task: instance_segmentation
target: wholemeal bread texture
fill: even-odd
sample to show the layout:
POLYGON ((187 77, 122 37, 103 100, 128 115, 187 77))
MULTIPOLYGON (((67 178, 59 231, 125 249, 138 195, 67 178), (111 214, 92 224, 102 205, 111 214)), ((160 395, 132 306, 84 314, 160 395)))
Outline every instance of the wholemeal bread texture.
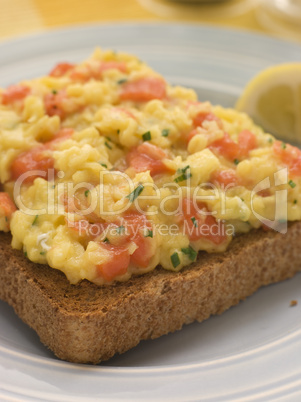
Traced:
POLYGON ((285 235, 272 231, 254 230, 247 234, 235 238, 227 251, 222 254, 213 254, 201 253, 194 264, 177 273, 159 269, 142 276, 137 276, 124 283, 117 283, 111 286, 98 286, 85 280, 76 285, 71 285, 62 273, 46 266, 32 263, 19 252, 10 247, 10 235, 0 233, 1 264, 0 269, 0 298, 12 305, 20 318, 37 332, 42 342, 60 358, 71 362, 95 364, 135 347, 143 339, 153 339, 180 329, 184 324, 205 320, 211 315, 221 313, 253 293, 260 287, 289 278, 301 270, 299 241, 301 234, 301 222, 296 222, 289 225, 288 231, 285 235))

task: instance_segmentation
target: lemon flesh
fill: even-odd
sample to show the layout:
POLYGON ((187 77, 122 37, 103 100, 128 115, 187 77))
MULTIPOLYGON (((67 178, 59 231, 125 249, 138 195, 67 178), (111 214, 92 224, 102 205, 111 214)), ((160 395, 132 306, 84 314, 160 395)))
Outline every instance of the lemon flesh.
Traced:
POLYGON ((282 139, 299 144, 301 144, 301 63, 291 63, 287 64, 283 64, 271 67, 261 72, 250 81, 245 88, 236 105, 237 110, 246 113, 267 131, 282 139))

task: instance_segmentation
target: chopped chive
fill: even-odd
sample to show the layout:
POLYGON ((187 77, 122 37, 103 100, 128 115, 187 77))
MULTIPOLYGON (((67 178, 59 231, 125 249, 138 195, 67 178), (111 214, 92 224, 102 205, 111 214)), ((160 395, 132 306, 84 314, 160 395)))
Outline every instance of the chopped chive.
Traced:
POLYGON ((233 161, 235 165, 237 165, 241 162, 237 159, 233 159, 235 160, 233 161))
POLYGON ((153 231, 149 229, 148 230, 148 231, 146 235, 144 235, 144 237, 148 237, 153 238, 153 231))
POLYGON ((45 255, 47 253, 45 251, 41 251, 40 254, 41 255, 45 255))
POLYGON ((140 195, 144 188, 145 187, 141 184, 139 184, 131 193, 126 196, 130 201, 131 202, 132 202, 140 195))
POLYGON ((37 223, 38 217, 40 215, 36 215, 32 223, 32 226, 36 224, 37 223))
POLYGON ((100 165, 106 168, 107 168, 107 165, 105 163, 99 162, 100 165))
POLYGON ((56 186, 54 183, 52 186, 52 188, 53 190, 56 186))
POLYGON ((53 89, 52 92, 52 94, 56 95, 58 93, 57 90, 53 89))
POLYGON ((152 132, 148 131, 142 135, 143 142, 144 141, 150 141, 151 139, 151 133, 152 132))
POLYGON ((193 223, 194 227, 196 227, 197 229, 198 225, 197 221, 195 217, 192 217, 191 220, 193 223))
POLYGON ((177 169, 177 173, 185 173, 190 167, 190 165, 188 165, 183 168, 181 168, 177 169))
POLYGON ((182 175, 181 175, 174 180, 176 183, 186 180, 193 175, 189 174, 191 173, 186 173, 187 170, 190 169, 190 165, 187 165, 183 168, 181 168, 177 169, 177 173, 182 173, 182 175))
POLYGON ((110 243, 108 238, 107 237, 102 241, 105 243, 110 243))
POLYGON ((242 197, 241 200, 242 201, 244 202, 244 199, 242 197))
POLYGON ((281 147, 282 149, 286 149, 287 145, 283 142, 282 141, 281 147))
POLYGON ((177 252, 176 252, 172 254, 170 258, 171 258, 171 261, 174 268, 176 268, 179 264, 180 266, 180 260, 179 256, 177 252))
POLYGON ((5 221, 8 222, 8 218, 9 217, 5 216, 5 221))
POLYGON ((187 248, 182 248, 181 250, 185 255, 189 255, 188 256, 191 261, 195 261, 195 260, 197 256, 197 252, 190 246, 187 248))
POLYGON ((112 149, 112 147, 106 140, 105 142, 105 146, 107 146, 107 148, 112 149))
POLYGON ((191 177, 192 177, 192 174, 190 173, 184 173, 173 180, 177 183, 178 183, 186 180, 191 177))
POLYGON ((296 187, 296 183, 292 180, 291 179, 288 183, 292 189, 293 188, 296 187))
POLYGON ((84 193, 85 197, 89 197, 88 196, 90 192, 90 190, 86 190, 84 193))
POLYGON ((27 251, 24 251, 24 256, 27 257, 27 251))
POLYGON ((298 200, 296 199, 292 202, 295 204, 297 204, 298 200))
POLYGON ((120 129, 117 129, 117 134, 120 134, 120 129))
POLYGON ((279 219, 278 222, 280 224, 286 224, 287 223, 287 219, 279 219))
POLYGON ((121 84, 119 85, 123 84, 129 80, 127 78, 123 78, 119 80, 118 79, 117 84, 121 84))
POLYGON ((120 234, 124 232, 125 231, 125 227, 122 225, 120 226, 116 229, 116 230, 118 234, 120 234))
POLYGON ((268 141, 269 143, 273 143, 274 139, 273 141, 273 138, 269 138, 268 141))
POLYGON ((163 137, 167 137, 169 135, 169 131, 171 130, 168 129, 163 129, 161 133, 161 134, 163 137))

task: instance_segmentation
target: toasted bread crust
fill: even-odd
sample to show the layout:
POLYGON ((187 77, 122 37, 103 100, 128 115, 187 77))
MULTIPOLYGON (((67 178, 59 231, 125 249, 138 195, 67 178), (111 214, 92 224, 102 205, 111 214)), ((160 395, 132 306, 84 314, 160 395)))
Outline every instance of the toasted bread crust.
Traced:
POLYGON ((301 222, 295 222, 289 226, 288 232, 284 235, 274 232, 254 231, 234 239, 228 251, 222 254, 200 254, 197 262, 178 273, 170 272, 159 268, 152 272, 139 277, 135 277, 125 283, 99 287, 84 280, 79 285, 71 285, 62 273, 47 266, 31 263, 24 257, 22 253, 11 248, 9 235, 0 233, 0 252, 2 256, 0 264, 0 298, 12 305, 19 317, 37 332, 42 342, 46 345, 61 359, 79 363, 96 363, 108 359, 117 353, 122 353, 137 345, 143 339, 152 339, 179 329, 184 325, 196 320, 203 321, 211 315, 221 313, 253 293, 260 287, 292 277, 296 272, 301 270, 299 241, 301 234, 301 222))

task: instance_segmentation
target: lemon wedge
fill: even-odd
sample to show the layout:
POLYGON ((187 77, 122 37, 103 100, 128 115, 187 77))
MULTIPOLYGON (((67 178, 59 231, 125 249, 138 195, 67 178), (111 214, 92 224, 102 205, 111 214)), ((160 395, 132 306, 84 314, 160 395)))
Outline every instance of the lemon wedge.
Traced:
POLYGON ((261 126, 267 131, 282 139, 301 144, 301 63, 289 63, 273 66, 264 70, 255 76, 246 86, 236 105, 238 111, 246 112, 257 124, 261 126))

